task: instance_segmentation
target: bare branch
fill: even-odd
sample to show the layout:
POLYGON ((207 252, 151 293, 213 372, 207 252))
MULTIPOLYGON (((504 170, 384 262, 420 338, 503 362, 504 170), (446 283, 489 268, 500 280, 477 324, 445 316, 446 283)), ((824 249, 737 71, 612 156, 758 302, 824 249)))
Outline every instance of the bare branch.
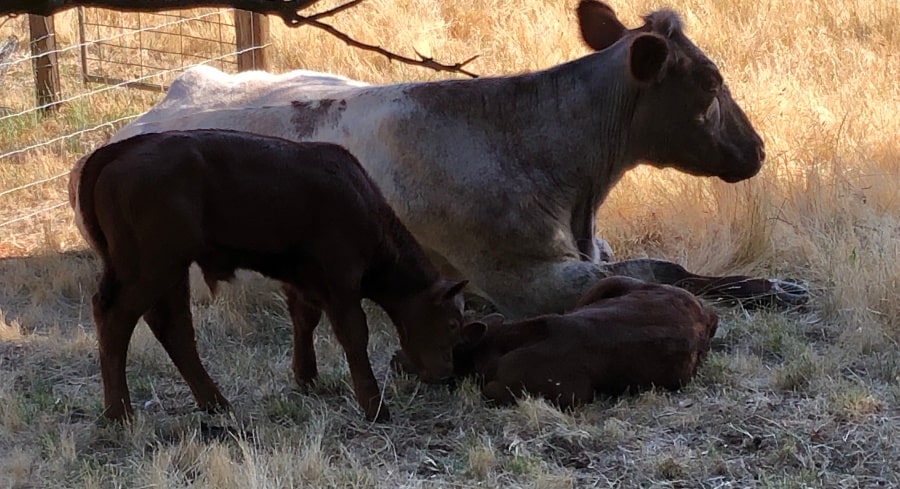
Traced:
POLYGON ((122 0, 8 0, 0 3, 0 15, 14 15, 20 13, 27 13, 47 16, 60 11, 77 6, 94 7, 125 11, 153 12, 186 8, 205 7, 233 8, 281 17, 288 26, 297 26, 305 24, 324 30, 352 47, 380 54, 391 60, 427 68, 441 72, 460 73, 476 79, 478 75, 464 68, 478 56, 474 56, 463 62, 452 64, 444 64, 416 52, 420 59, 415 59, 391 52, 379 46, 360 42, 330 25, 320 22, 320 19, 332 16, 360 4, 364 0, 353 0, 332 9, 308 16, 299 15, 298 11, 314 4, 320 0, 122 0))
POLYGON ((295 26, 301 24, 301 17, 297 12, 314 4, 320 0, 155 0, 151 1, 131 0, 7 0, 0 3, 0 15, 26 13, 46 16, 78 6, 103 8, 122 11, 151 12, 202 7, 234 8, 269 15, 275 15, 281 18, 288 26, 295 26))
POLYGON ((412 65, 420 66, 441 72, 461 73, 472 78, 478 78, 478 75, 465 69, 464 67, 479 56, 474 56, 463 62, 450 65, 441 63, 417 53, 420 59, 414 59, 388 51, 379 46, 364 43, 354 39, 330 25, 314 20, 311 16, 301 20, 301 22, 316 27, 325 31, 349 45, 356 48, 380 54, 392 60, 412 65))
POLYGON ((329 10, 316 14, 305 17, 304 20, 318 20, 329 17, 362 3, 363 0, 354 0, 338 6, 329 10))

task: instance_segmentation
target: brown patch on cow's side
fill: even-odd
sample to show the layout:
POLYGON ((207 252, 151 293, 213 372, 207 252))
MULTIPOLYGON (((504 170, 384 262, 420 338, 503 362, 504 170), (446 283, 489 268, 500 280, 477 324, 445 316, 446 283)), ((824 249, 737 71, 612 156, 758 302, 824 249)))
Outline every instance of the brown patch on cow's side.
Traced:
POLYGON ((339 100, 335 111, 330 110, 337 100, 332 99, 320 99, 322 100, 292 101, 291 104, 296 112, 291 118, 291 122, 296 130, 297 136, 300 140, 312 135, 318 128, 327 123, 334 124, 337 122, 339 114, 345 110, 347 105, 346 100, 339 100))

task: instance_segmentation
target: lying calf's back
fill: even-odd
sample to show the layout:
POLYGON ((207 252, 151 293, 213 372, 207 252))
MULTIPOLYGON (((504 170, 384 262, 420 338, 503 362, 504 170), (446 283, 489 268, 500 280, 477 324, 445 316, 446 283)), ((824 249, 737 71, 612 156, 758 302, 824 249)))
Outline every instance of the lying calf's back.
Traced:
POLYGON ((524 393, 542 396, 566 406, 590 401, 595 392, 618 394, 630 388, 660 387, 675 389, 690 381, 704 355, 708 352, 710 339, 715 332, 718 319, 715 313, 686 291, 673 287, 614 277, 598 283, 598 288, 616 285, 616 292, 608 294, 595 294, 591 301, 565 315, 550 315, 514 323, 488 325, 483 336, 474 345, 468 344, 457 348, 457 368, 460 373, 476 373, 483 377, 485 393, 496 401, 507 402, 524 393))

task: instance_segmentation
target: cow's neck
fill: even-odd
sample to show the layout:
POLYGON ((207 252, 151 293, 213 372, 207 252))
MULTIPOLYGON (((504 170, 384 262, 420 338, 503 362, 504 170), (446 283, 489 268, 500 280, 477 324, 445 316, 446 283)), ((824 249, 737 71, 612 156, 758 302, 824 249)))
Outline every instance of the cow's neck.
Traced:
POLYGON ((628 160, 626 150, 637 94, 635 88, 627 82, 623 49, 616 46, 534 75, 538 84, 543 85, 546 92, 555 94, 556 118, 546 121, 559 129, 548 128, 547 133, 556 137, 555 141, 547 139, 546 143, 558 149, 548 159, 545 171, 559 179, 560 169, 566 169, 565 177, 576 189, 575 201, 589 205, 591 211, 596 210, 625 172, 635 166, 635 162, 628 160))
POLYGON ((418 84, 409 87, 408 95, 424 106, 426 112, 469 127, 488 138, 496 159, 506 174, 529 178, 537 189, 544 189, 563 200, 578 201, 589 200, 594 208, 602 202, 611 188, 633 164, 625 160, 626 135, 632 118, 636 93, 626 82, 625 49, 617 45, 606 50, 547 70, 515 76, 418 84))

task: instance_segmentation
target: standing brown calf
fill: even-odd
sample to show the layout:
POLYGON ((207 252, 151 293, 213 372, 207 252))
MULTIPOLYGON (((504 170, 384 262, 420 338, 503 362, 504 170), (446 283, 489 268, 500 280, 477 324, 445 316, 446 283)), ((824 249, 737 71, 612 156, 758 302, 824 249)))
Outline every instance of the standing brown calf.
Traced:
MULTIPOLYGON (((595 393, 619 394, 629 389, 657 386, 668 389, 676 389, 689 382, 706 353, 717 326, 718 316, 689 292, 673 286, 649 283, 626 277, 610 277, 602 280, 582 298, 575 309, 565 315, 546 315, 513 323, 502 323, 502 316, 494 314, 468 324, 463 329, 464 342, 454 350, 456 375, 476 375, 482 380, 484 395, 499 404, 509 404, 526 393, 543 397, 565 408, 592 401, 595 393)), ((403 365, 403 355, 398 355, 394 360, 403 365)))
POLYGON ((92 304, 99 345, 106 416, 119 419, 132 413, 125 373, 127 348, 137 320, 142 316, 189 385, 200 408, 212 409, 229 405, 201 364, 196 347, 189 303, 188 267, 196 261, 212 291, 217 281, 231 279, 236 269, 251 269, 284 283, 295 330, 293 368, 297 382, 309 382, 318 375, 312 334, 324 310, 345 352, 356 397, 368 419, 389 420, 367 353, 368 327, 359 300, 369 297, 386 311, 397 328, 402 348, 427 381, 440 381, 452 375, 452 349, 459 339, 464 282, 443 280, 353 156, 339 145, 320 143, 301 143, 231 131, 196 130, 141 135, 100 148, 87 158, 78 185, 76 216, 83 233, 103 262, 103 272, 92 304))

